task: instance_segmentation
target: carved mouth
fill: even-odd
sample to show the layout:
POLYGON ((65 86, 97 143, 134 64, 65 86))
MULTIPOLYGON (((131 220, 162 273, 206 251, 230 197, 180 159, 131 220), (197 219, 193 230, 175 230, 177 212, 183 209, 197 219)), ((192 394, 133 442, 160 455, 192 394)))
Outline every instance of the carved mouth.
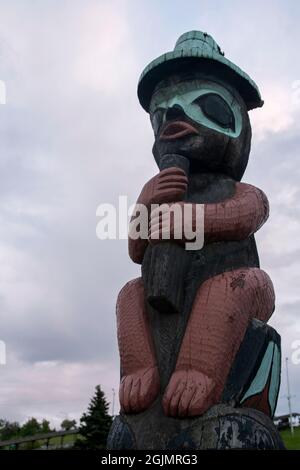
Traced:
POLYGON ((172 121, 174 122, 167 123, 163 128, 159 138, 161 140, 169 140, 178 139, 190 134, 198 134, 198 131, 190 124, 186 122, 182 121, 172 121))

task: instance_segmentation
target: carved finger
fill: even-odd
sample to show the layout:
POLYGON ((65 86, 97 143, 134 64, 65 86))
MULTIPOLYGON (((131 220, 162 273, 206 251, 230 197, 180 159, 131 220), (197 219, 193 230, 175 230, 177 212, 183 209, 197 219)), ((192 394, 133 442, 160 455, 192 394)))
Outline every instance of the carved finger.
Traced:
POLYGON ((140 406, 139 401, 140 389, 141 381, 140 377, 134 377, 136 378, 132 381, 132 385, 130 394, 129 398, 130 408, 131 412, 136 412, 141 409, 140 406))
POLYGON ((133 383, 133 377, 131 376, 127 376, 123 378, 124 382, 124 390, 123 403, 124 411, 129 413, 131 411, 130 406, 130 396, 133 383))
POLYGON ((163 183, 159 185, 158 190, 159 192, 166 189, 179 190, 185 192, 187 188, 187 184, 183 182, 166 182, 168 183, 163 183))
POLYGON ((175 167, 170 167, 163 170, 158 174, 159 177, 163 177, 166 175, 177 175, 186 176, 186 175, 185 171, 178 167, 173 166, 175 167))
POLYGON ((152 200, 152 203, 166 203, 181 201, 186 191, 169 189, 164 189, 154 196, 152 200))
POLYGON ((124 411, 124 405, 123 407, 124 399, 124 389, 123 382, 122 379, 119 387, 119 399, 122 411, 123 409, 124 411))
POLYGON ((141 381, 140 392, 140 405, 141 409, 145 409, 156 397, 159 391, 159 376, 158 371, 156 366, 150 368, 144 374, 141 381))
POLYGON ((169 404, 169 414, 172 416, 178 416, 178 408, 182 394, 185 388, 186 382, 181 380, 179 380, 177 387, 172 396, 169 404))
POLYGON ((151 216, 150 214, 151 219, 155 217, 157 217, 161 215, 169 212, 170 211, 170 207, 173 207, 169 204, 162 204, 155 208, 151 211, 151 216))
POLYGON ((189 412, 189 408, 190 404, 194 397, 197 392, 197 388, 195 383, 194 382, 190 383, 187 381, 187 383, 184 389, 179 402, 178 407, 178 416, 180 417, 184 417, 188 416, 189 412))
POLYGON ((175 175, 169 176, 171 175, 165 175, 164 177, 160 177, 157 182, 158 185, 165 183, 173 183, 171 182, 177 183, 181 183, 188 184, 188 179, 186 176, 180 175, 175 175))
POLYGON ((163 407, 166 414, 170 416, 171 415, 173 416, 177 414, 178 404, 182 391, 182 382, 185 383, 184 378, 182 381, 182 374, 176 374, 171 377, 171 381, 168 385, 163 398, 163 407))

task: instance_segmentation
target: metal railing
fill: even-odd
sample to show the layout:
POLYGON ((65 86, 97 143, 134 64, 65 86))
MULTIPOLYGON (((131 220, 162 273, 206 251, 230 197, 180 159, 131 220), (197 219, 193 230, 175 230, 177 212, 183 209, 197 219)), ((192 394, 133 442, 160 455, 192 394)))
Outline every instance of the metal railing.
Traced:
POLYGON ((7 448, 10 450, 18 450, 23 444, 28 444, 28 448, 32 447, 32 449, 36 448, 35 444, 36 442, 45 441, 44 445, 39 446, 40 449, 50 450, 51 449, 63 449, 71 446, 68 444, 64 444, 64 440, 65 436, 78 434, 80 432, 76 429, 73 430, 53 432, 44 434, 39 434, 27 437, 10 439, 8 440, 0 441, 0 449, 7 448), (59 444, 50 445, 50 439, 57 438, 60 437, 59 444))

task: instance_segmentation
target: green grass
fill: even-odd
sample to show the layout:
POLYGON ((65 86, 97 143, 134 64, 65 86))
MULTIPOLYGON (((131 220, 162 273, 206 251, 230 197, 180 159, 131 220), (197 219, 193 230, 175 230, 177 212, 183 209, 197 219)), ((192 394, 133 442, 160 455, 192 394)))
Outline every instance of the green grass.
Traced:
POLYGON ((298 428, 294 428, 294 433, 292 436, 290 429, 287 429, 280 432, 280 434, 283 440, 285 445, 288 450, 300 450, 300 427, 296 427, 298 428))
MULTIPOLYGON (((67 443, 71 443, 75 442, 75 441, 78 437, 78 435, 76 434, 72 434, 64 436, 64 441, 63 439, 64 444, 67 443)), ((61 441, 61 438, 59 437, 53 437, 49 442, 50 445, 59 445, 61 441)))

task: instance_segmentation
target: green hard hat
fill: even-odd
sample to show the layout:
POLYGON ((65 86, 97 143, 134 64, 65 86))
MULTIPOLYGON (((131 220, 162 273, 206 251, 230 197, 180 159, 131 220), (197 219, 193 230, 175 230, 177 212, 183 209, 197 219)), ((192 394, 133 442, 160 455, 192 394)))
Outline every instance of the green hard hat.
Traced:
POLYGON ((225 57, 219 46, 213 38, 206 33, 199 31, 191 31, 181 35, 177 41, 173 51, 165 53, 154 60, 145 68, 140 77, 138 85, 138 98, 143 108, 148 112, 151 98, 156 85, 162 80, 173 74, 185 72, 192 72, 195 67, 205 73, 219 77, 233 86, 240 94, 244 100, 248 110, 262 106, 263 102, 258 88, 254 81, 243 71, 237 66, 225 57))

